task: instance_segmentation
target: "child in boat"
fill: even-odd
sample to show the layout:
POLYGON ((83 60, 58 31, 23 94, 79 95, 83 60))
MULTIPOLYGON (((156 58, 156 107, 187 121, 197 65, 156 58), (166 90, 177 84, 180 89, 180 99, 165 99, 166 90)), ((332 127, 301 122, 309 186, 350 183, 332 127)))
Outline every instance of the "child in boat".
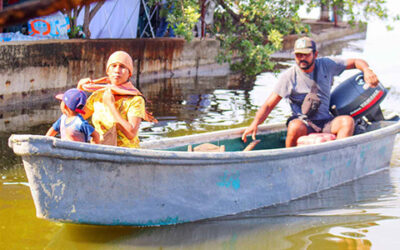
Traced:
POLYGON ((86 103, 87 97, 84 91, 75 88, 67 90, 64 94, 60 94, 55 97, 61 101, 60 108, 63 114, 61 116, 52 126, 47 132, 45 136, 56 136, 59 132, 62 139, 71 141, 88 142, 92 141, 97 144, 100 142, 100 135, 80 114, 84 114, 83 109, 86 103))

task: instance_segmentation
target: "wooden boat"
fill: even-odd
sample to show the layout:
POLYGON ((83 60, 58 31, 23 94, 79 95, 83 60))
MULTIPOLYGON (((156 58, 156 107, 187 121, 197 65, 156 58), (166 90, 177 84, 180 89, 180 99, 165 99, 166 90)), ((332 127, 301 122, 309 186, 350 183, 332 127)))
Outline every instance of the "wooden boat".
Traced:
POLYGON ((65 141, 56 138, 34 135, 12 135, 9 139, 9 146, 22 158, 29 182, 38 217, 56 221, 89 224, 113 225, 156 226, 189 222, 229 215, 291 201, 380 171, 389 167, 396 134, 400 131, 400 122, 388 121, 378 121, 368 126, 367 132, 347 138, 318 144, 292 148, 283 148, 286 133, 284 124, 263 125, 259 127, 258 138, 261 142, 251 151, 245 152, 241 151, 247 146, 240 140, 243 128, 143 142, 141 150, 65 141), (187 152, 189 145, 194 146, 206 142, 225 146, 225 152, 187 152))

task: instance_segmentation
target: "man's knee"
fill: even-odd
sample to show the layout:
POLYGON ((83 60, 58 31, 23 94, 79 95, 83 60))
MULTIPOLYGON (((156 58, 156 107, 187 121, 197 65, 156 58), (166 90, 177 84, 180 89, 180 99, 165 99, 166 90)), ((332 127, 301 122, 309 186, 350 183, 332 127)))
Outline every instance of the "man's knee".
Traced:
POLYGON ((332 122, 332 133, 337 134, 341 131, 342 131, 342 136, 347 137, 345 136, 350 136, 353 134, 354 130, 355 123, 353 118, 351 116, 347 115, 343 115, 336 117, 332 122))
POLYGON ((288 125, 288 133, 303 134, 307 134, 307 127, 302 120, 298 119, 293 119, 295 120, 290 121, 288 125))
POLYGON ((307 128, 303 121, 299 119, 295 119, 291 121, 290 121, 288 125, 286 141, 285 143, 286 147, 292 147, 297 145, 297 139, 302 136, 307 134, 307 128))
POLYGON ((354 126, 354 120, 351 116, 347 115, 343 115, 336 117, 332 122, 337 124, 331 124, 338 126, 342 128, 353 128, 354 126))

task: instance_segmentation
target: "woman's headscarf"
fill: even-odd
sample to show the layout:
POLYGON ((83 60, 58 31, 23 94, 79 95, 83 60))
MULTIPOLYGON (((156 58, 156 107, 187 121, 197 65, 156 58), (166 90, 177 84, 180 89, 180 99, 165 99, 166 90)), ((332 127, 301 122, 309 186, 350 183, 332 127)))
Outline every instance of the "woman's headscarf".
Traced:
POLYGON ((127 52, 123 51, 117 51, 110 55, 110 56, 107 62, 106 68, 106 72, 107 72, 110 65, 114 63, 120 63, 127 67, 130 73, 129 76, 130 78, 133 74, 133 61, 131 57, 127 52))

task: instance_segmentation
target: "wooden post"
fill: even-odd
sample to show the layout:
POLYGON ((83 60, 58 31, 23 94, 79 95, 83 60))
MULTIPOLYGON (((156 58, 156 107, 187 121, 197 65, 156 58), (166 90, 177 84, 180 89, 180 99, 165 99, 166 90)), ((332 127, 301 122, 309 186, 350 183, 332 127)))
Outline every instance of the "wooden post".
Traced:
MULTIPOLYGON (((3 0, 0 0, 0 13, 3 9, 3 0)), ((3 27, 0 26, 0 33, 4 32, 3 31, 3 27)))
POLYGON ((201 24, 201 38, 204 38, 205 36, 205 19, 204 21, 205 15, 205 4, 206 0, 201 0, 201 18, 200 16, 201 24))
POLYGON ((321 0, 321 4, 320 5, 321 9, 320 14, 320 21, 329 21, 329 5, 323 2, 325 1, 321 0))
POLYGON ((333 10, 334 20, 334 26, 337 27, 338 26, 338 22, 337 18, 338 20, 337 10, 337 6, 335 6, 337 5, 333 6, 333 10))

